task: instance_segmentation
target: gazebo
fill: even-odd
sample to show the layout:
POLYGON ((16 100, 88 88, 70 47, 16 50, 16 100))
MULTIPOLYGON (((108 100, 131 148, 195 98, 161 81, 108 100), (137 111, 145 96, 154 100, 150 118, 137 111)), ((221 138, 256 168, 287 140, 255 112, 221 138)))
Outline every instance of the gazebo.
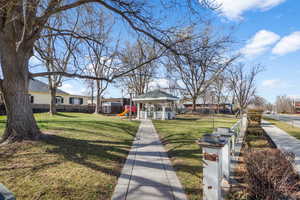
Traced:
POLYGON ((170 119, 174 119, 176 116, 175 107, 175 103, 178 99, 178 97, 176 97, 163 91, 159 90, 154 90, 147 93, 138 96, 132 99, 137 105, 137 119, 159 119, 163 120, 170 119))

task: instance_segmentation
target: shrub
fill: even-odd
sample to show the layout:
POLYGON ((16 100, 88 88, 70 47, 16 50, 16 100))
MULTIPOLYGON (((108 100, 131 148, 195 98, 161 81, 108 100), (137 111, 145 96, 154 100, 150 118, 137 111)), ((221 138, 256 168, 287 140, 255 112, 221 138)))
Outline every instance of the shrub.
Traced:
POLYGON ((246 170, 246 174, 245 179, 247 183, 247 189, 250 199, 265 200, 272 200, 295 199, 300 199, 299 190, 300 192, 300 179, 298 174, 294 170, 292 163, 294 159, 293 155, 289 153, 283 153, 277 149, 270 149, 272 150, 251 151, 247 153, 244 158, 246 170))
POLYGON ((259 109, 248 109, 247 118, 248 118, 249 126, 256 126, 261 124, 261 122, 263 110, 259 109))

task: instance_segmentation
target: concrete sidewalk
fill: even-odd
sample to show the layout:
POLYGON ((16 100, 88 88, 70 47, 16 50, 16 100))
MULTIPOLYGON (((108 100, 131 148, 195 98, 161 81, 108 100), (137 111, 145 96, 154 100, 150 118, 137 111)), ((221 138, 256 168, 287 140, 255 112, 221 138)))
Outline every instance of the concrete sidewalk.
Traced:
POLYGON ((132 146, 132 148, 128 156, 119 179, 112 198, 114 200, 135 200, 139 199, 144 200, 172 200, 176 199, 181 200, 187 200, 186 196, 173 168, 165 150, 161 143, 151 120, 142 120, 138 132, 132 146))
POLYGON ((300 175, 300 140, 299 140, 282 130, 277 127, 266 121, 263 121, 262 123, 262 127, 269 136, 274 143, 275 143, 276 147, 282 151, 288 152, 292 152, 295 156, 295 168, 298 172, 300 175))

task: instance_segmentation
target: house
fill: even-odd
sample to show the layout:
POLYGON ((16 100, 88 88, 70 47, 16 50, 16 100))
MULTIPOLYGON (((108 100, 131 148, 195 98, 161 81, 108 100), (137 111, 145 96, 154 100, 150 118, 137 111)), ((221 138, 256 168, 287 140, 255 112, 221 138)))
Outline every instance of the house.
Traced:
MULTIPOLYGON (((86 96, 78 95, 73 95, 59 89, 57 89, 56 100, 57 109, 58 111, 79 112, 91 112, 93 111, 93 107, 88 105, 88 104, 90 97, 86 96)), ((30 80, 29 85, 30 102, 32 103, 32 107, 34 112, 45 112, 49 111, 49 106, 51 99, 51 97, 48 84, 45 83, 41 81, 34 79, 36 80, 30 80)))
POLYGON ((293 100, 294 107, 295 113, 299 114, 300 112, 300 97, 294 97, 293 100))
MULTIPOLYGON (((38 80, 30 80, 29 85, 30 102, 33 104, 49 104, 51 99, 50 93, 49 92, 49 88, 48 84, 38 80)), ((88 105, 88 101, 90 97, 78 95, 73 95, 59 89, 57 89, 57 93, 56 100, 57 105, 88 105)))
MULTIPOLYGON (((216 98, 207 98, 199 97, 196 101, 196 111, 198 112, 207 114, 211 112, 217 112, 219 111, 221 113, 232 113, 233 111, 234 105, 232 102, 232 98, 230 97, 225 97, 221 98, 220 102, 218 105, 216 98)), ((186 109, 191 111, 193 108, 193 104, 191 99, 189 98, 188 98, 181 100, 181 101, 185 108, 186 109)))
MULTIPOLYGON (((101 99, 102 103, 102 112, 106 114, 117 114, 123 112, 125 108, 125 106, 130 105, 130 99, 128 98, 103 98, 101 99)), ((88 102, 90 104, 92 104, 90 99, 88 102)), ((94 103, 96 98, 94 96, 94 101, 93 101, 94 103)))

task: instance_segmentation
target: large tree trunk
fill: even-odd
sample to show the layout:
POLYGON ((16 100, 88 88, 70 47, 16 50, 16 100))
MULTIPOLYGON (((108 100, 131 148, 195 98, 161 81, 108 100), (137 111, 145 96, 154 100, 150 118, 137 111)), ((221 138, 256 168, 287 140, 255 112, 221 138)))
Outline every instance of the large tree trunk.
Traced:
POLYGON ((40 136, 40 132, 33 115, 32 108, 30 102, 28 91, 29 79, 29 74, 28 65, 29 59, 32 53, 32 48, 25 47, 23 46, 18 49, 18 52, 16 52, 16 48, 14 42, 0 40, 1 49, 0 47, 1 65, 2 69, 4 78, 1 85, 6 109, 7 113, 7 121, 6 128, 4 134, 1 141, 9 143, 17 141, 27 140, 37 140, 40 136))
POLYGON ((55 87, 51 87, 50 85, 50 95, 51 93, 50 108, 49 112, 52 116, 53 115, 57 114, 56 105, 56 89, 55 87))
POLYGON ((196 98, 193 98, 192 101, 192 111, 195 112, 196 112, 196 98))

